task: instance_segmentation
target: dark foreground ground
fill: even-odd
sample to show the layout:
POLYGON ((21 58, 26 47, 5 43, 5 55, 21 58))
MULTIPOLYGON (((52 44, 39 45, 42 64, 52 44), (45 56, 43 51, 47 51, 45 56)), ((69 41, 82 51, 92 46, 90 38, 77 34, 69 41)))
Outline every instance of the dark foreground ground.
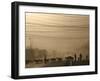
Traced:
POLYGON ((89 61, 83 60, 82 61, 78 62, 80 61, 72 62, 74 61, 58 61, 60 62, 56 61, 52 62, 46 62, 48 63, 44 62, 45 63, 37 62, 39 63, 31 62, 27 63, 25 67, 28 68, 33 68, 46 67, 53 67, 66 66, 78 66, 85 65, 89 65, 89 61))

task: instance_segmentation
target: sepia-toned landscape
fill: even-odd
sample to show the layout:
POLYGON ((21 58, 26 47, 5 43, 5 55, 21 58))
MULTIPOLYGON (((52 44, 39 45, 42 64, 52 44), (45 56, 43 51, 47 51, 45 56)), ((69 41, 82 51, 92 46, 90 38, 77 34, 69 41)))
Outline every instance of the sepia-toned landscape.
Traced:
POLYGON ((35 68, 44 67, 48 67, 69 66, 78 66, 89 65, 89 16, 87 15, 69 14, 44 13, 32 13, 26 12, 25 15, 25 27, 26 25, 25 32, 25 67, 28 68, 35 68))

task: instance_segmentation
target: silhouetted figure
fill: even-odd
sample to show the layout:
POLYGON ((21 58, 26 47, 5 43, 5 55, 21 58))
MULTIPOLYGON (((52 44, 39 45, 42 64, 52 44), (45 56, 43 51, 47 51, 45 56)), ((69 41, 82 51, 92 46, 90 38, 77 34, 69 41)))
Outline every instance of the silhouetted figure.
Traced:
POLYGON ((80 52, 80 61, 82 61, 82 54, 80 52))
POLYGON ((71 65, 76 65, 77 63, 77 57, 75 52, 74 57, 73 64, 71 65))
POLYGON ((78 58, 78 65, 81 65, 82 63, 82 55, 81 52, 78 58))

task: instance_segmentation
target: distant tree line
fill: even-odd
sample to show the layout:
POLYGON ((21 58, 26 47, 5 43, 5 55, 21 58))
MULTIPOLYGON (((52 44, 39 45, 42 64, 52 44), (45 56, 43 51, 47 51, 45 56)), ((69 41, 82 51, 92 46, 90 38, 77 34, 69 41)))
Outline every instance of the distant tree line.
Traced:
POLYGON ((41 49, 35 48, 36 49, 27 48, 26 51, 26 61, 25 59, 26 63, 27 64, 31 63, 40 64, 42 63, 47 64, 51 64, 52 66, 53 62, 55 64, 59 63, 57 64, 62 63, 63 63, 63 66, 69 66, 82 65, 89 65, 89 56, 88 55, 84 57, 86 58, 84 60, 83 57, 81 53, 80 53, 78 57, 76 53, 72 56, 66 56, 62 58, 61 57, 57 57, 49 58, 47 57, 48 53, 49 52, 45 49, 41 49))

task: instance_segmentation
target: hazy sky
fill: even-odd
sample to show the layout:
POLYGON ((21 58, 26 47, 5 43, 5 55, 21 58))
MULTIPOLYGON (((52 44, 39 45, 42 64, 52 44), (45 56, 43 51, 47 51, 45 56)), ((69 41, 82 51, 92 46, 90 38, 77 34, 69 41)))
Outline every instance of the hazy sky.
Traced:
POLYGON ((33 48, 47 49, 49 51, 53 50, 57 50, 60 54, 60 52, 66 53, 64 52, 70 52, 83 53, 87 54, 89 51, 89 16, 87 15, 79 15, 63 14, 54 14, 38 13, 27 13, 25 14, 26 18, 26 47, 30 47, 31 46, 33 48))

